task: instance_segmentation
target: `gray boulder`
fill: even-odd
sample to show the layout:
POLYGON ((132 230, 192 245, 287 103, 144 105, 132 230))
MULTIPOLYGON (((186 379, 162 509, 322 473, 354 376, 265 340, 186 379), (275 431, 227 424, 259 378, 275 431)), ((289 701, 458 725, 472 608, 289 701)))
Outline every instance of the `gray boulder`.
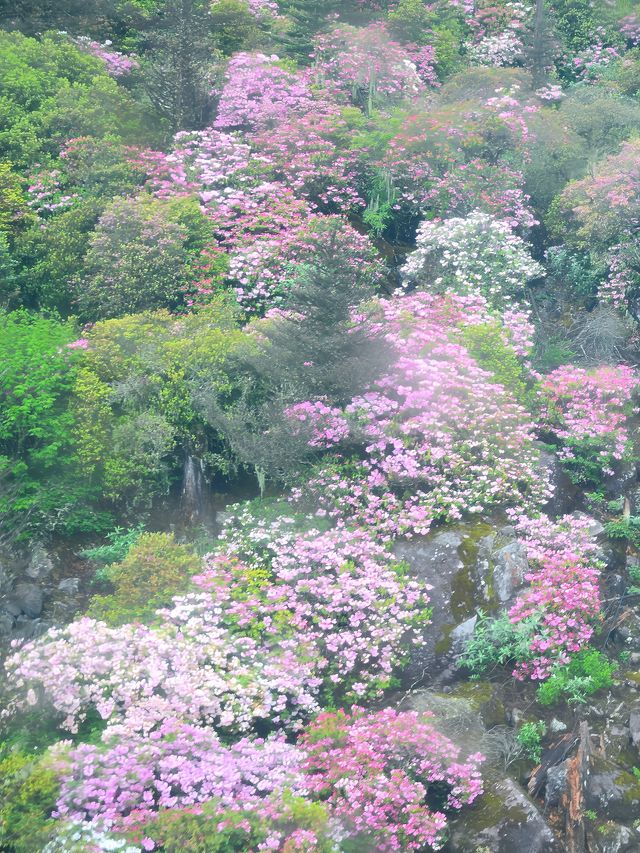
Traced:
POLYGON ((626 822, 636 820, 640 812, 640 781, 631 774, 612 761, 605 759, 598 759, 594 764, 593 772, 588 776, 585 792, 585 809, 593 811, 615 821, 626 822))
POLYGON ((640 837, 634 829, 611 822, 600 823, 594 831, 590 832, 588 837, 590 853, 637 853, 640 849, 640 837))
POLYGON ((17 584, 11 596, 11 600, 14 605, 19 608, 20 612, 32 619, 39 617, 43 608, 43 594, 41 589, 33 583, 22 582, 17 584))
POLYGON ((493 553, 493 588, 495 596, 502 603, 507 603, 524 583, 524 576, 529 567, 526 548, 521 542, 513 541, 493 553))
POLYGON ((444 849, 449 853, 476 853, 480 850, 486 850, 492 853, 558 853, 562 850, 553 833, 534 803, 511 778, 506 777, 487 785, 487 792, 472 806, 463 810, 450 823, 450 838, 444 849))
POLYGON ((29 562, 25 570, 25 574, 30 578, 34 580, 41 580, 46 578, 50 575, 54 568, 52 559, 42 544, 38 544, 33 548, 29 562))

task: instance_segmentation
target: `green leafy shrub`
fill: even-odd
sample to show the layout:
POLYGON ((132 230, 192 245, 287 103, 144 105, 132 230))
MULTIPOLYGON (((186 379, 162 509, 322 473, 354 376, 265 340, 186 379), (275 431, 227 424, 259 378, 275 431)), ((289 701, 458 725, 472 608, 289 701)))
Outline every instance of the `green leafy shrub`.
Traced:
POLYGON ((329 838, 328 816, 325 806, 319 803, 312 803, 300 797, 285 794, 281 802, 274 804, 273 812, 275 816, 268 819, 247 811, 223 811, 218 803, 213 801, 204 805, 200 814, 195 814, 188 810, 168 810, 159 812, 158 816, 144 827, 144 832, 156 841, 158 849, 171 853, 178 850, 188 853, 243 853, 264 843, 273 831, 280 832, 286 837, 296 830, 305 830, 315 835, 313 850, 319 853, 331 853, 336 846, 329 838))
POLYGON ((530 402, 530 394, 525 381, 525 372, 513 349, 506 345, 502 337, 500 325, 487 323, 480 325, 472 325, 464 327, 461 336, 464 344, 480 366, 492 373, 497 381, 513 393, 514 397, 525 406, 530 402))
POLYGON ((526 756, 536 764, 540 761, 542 753, 541 739, 546 732, 546 727, 543 721, 524 723, 520 728, 517 734, 517 741, 521 745, 526 756))
POLYGON ((50 836, 54 823, 50 816, 56 804, 58 785, 56 776, 44 759, 16 750, 8 750, 0 745, 0 849, 9 853, 31 853, 42 850, 50 836))
POLYGON ((89 609, 90 615, 111 625, 116 625, 138 620, 143 621, 152 619, 156 610, 171 603, 172 596, 187 587, 191 577, 201 566, 199 558, 186 546, 176 542, 172 534, 160 533, 141 533, 122 561, 109 567, 106 576, 114 588, 113 594, 96 596, 92 599, 89 609))
POLYGON ((587 649, 580 652, 573 657, 569 664, 555 668, 546 682, 540 685, 536 693, 538 702, 543 705, 551 705, 559 701, 564 700, 570 703, 584 703, 587 697, 601 689, 611 686, 612 682, 612 677, 617 668, 616 663, 609 661, 600 651, 593 649, 587 649))
POLYGON ((538 624, 538 618, 534 616, 514 624, 510 620, 507 612, 502 612, 498 617, 490 617, 480 611, 473 634, 458 661, 458 665, 471 671, 473 677, 477 677, 490 668, 504 665, 512 661, 526 661, 532 657, 531 642, 538 624))

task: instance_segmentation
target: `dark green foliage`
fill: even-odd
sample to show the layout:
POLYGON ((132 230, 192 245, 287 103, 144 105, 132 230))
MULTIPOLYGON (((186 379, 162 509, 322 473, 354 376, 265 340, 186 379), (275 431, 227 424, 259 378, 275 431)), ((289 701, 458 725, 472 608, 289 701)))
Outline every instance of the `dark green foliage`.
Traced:
POLYGON ((143 85, 149 99, 166 124, 169 131, 196 129, 205 126, 213 115, 214 100, 210 94, 219 71, 217 62, 208 3, 203 0, 164 0, 144 26, 144 41, 146 56, 142 69, 143 85))
POLYGON ((289 52, 302 63, 308 63, 314 37, 329 28, 332 15, 340 12, 343 4, 340 0, 285 0, 280 4, 283 11, 291 21, 291 25, 287 32, 281 37, 289 52))
POLYGON ((345 260, 332 244, 319 247, 314 261, 296 268, 286 304, 288 315, 260 324, 261 345, 257 349, 253 344, 238 351, 227 368, 234 379, 233 393, 225 399, 210 393, 206 386, 201 386, 200 397, 210 423, 223 434, 235 456, 243 463, 281 479, 297 469, 312 453, 303 435, 294 438, 289 420, 284 414, 286 407, 296 402, 324 398, 334 405, 345 404, 380 375, 391 356, 381 338, 352 320, 352 309, 373 292, 370 285, 354 276, 345 260))
POLYGON ((587 697, 604 688, 610 687, 613 682, 612 678, 617 668, 616 662, 610 662, 600 651, 593 649, 586 649, 576 654, 567 665, 559 666, 554 669, 549 677, 537 690, 537 701, 543 705, 552 705, 559 701, 566 701, 570 703, 582 703, 586 702, 587 697))

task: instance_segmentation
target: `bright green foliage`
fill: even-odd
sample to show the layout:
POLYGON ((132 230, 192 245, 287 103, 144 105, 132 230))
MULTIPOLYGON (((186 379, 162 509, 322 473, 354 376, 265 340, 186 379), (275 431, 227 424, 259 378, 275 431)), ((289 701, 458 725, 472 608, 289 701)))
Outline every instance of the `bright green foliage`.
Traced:
POLYGON ((627 518, 623 517, 617 520, 609 522, 605 524, 605 531, 608 537, 612 539, 626 541, 635 549, 640 548, 640 516, 631 516, 627 518))
POLYGON ((47 766, 46 761, 21 751, 10 751, 0 746, 0 849, 9 853, 33 853, 44 848, 55 822, 49 817, 55 806, 58 787, 55 773, 47 766))
POLYGON ((542 753, 541 739, 546 732, 546 727, 543 721, 538 722, 531 722, 523 724, 518 731, 517 736, 517 740, 527 757, 537 765, 540 761, 542 753))
POLYGON ((514 661, 525 661, 531 659, 531 640, 536 631, 538 621, 535 616, 513 624, 505 611, 498 616, 493 618, 480 613, 472 636, 459 660, 459 665, 469 670, 476 676, 494 667, 501 666, 514 661))
MULTIPOLYGON (((106 544, 87 549, 80 552, 81 556, 106 567, 124 560, 128 552, 137 542, 144 530, 143 525, 139 525, 129 529, 117 527, 106 535, 106 544)), ((105 575, 105 579, 109 576, 105 575)))
POLYGON ((12 169, 10 163, 0 162, 0 231, 11 233, 15 229, 33 220, 33 216, 29 211, 19 176, 12 169))
POLYGON ((156 610, 171 603, 172 596, 186 588, 191 578, 201 567, 200 559, 186 546, 175 542, 173 534, 155 533, 142 533, 129 550, 123 561, 111 566, 106 574, 114 589, 113 595, 95 596, 92 600, 89 610, 90 615, 114 625, 135 621, 150 621, 156 610))
POLYGON ((492 373, 497 381, 510 391, 517 400, 525 405, 530 402, 530 394, 527 388, 524 369, 514 352, 503 340, 500 326, 496 324, 487 324, 467 326, 463 328, 461 336, 464 344, 481 367, 492 373))
POLYGON ((73 323, 31 316, 23 311, 0 315, 0 388, 2 392, 2 405, 0 409, 0 472, 3 476, 0 494, 0 512, 4 526, 10 529, 69 530, 89 530, 105 521, 86 509, 86 504, 94 495, 89 484, 82 480, 77 460, 73 455, 74 418, 67 402, 77 375, 79 354, 66 346, 77 336, 73 323))
POLYGON ((615 662, 610 662, 600 651, 593 649, 587 649, 580 652, 573 657, 569 664, 555 668, 548 679, 538 687, 537 694, 538 702, 543 705, 551 705, 559 701, 564 700, 570 703, 584 703, 589 696, 601 689, 610 687, 613 682, 612 677, 617 668, 615 662))
POLYGON ((202 415, 198 389, 205 383, 209 394, 228 393, 233 389, 225 368, 226 359, 245 338, 234 326, 234 312, 218 300, 201 312, 177 318, 165 311, 151 312, 97 323, 90 332, 85 366, 77 375, 73 408, 76 420, 74 439, 85 473, 99 483, 106 498, 124 511, 140 512, 149 507, 155 496, 166 493, 183 460, 183 448, 188 447, 215 468, 219 461, 217 437, 202 415))
POLYGON ((100 60, 77 49, 65 36, 49 33, 40 40, 26 37, 19 33, 0 32, 0 78, 3 84, 0 102, 0 157, 23 166, 28 165, 47 154, 56 154, 61 143, 69 137, 85 135, 102 136, 116 132, 133 139, 141 134, 139 111, 135 109, 132 101, 106 73, 100 60))

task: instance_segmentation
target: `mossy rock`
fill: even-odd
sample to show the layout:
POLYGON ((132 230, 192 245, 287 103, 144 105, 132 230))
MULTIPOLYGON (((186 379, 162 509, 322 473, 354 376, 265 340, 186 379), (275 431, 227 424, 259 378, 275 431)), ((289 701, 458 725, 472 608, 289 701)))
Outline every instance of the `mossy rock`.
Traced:
POLYGON ((530 853, 558 853, 562 849, 536 806, 512 779, 506 777, 491 784, 485 794, 471 807, 462 811, 450 824, 450 837, 444 850, 448 853, 475 853, 479 850, 487 850, 493 853, 514 853, 521 850, 530 853))
POLYGON ((484 724, 488 728, 504 724, 506 720, 506 714, 503 702, 496 694, 496 687, 490 681, 466 681, 455 685, 451 692, 447 696, 466 700, 480 715, 484 724))
POLYGON ((612 820, 624 823, 631 823, 636 820, 640 814, 640 780, 611 760, 595 756, 592 760, 592 770, 588 778, 585 793, 585 809, 594 811, 612 820))

